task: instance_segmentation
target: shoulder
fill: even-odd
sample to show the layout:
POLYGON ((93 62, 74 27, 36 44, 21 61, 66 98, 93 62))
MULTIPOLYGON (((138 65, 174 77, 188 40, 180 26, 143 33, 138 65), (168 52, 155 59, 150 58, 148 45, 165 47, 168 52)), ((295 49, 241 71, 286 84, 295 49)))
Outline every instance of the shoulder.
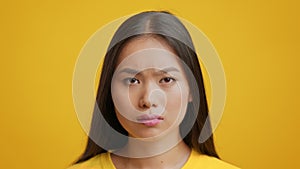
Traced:
POLYGON ((192 150, 191 154, 187 162, 182 169, 192 169, 196 168, 211 169, 239 169, 239 168, 233 165, 223 161, 214 157, 209 156, 201 154, 194 150, 192 150))
POLYGON ((98 155, 97 155, 83 162, 73 165, 66 169, 115 169, 112 164, 109 153, 103 153, 98 155))

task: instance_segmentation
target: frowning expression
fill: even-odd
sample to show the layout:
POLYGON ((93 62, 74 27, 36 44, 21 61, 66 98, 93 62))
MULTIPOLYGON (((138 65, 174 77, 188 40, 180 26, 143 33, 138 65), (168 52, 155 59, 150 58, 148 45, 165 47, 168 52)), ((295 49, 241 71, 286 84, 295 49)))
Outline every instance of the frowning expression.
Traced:
POLYGON ((174 130, 179 132, 179 125, 183 118, 186 112, 188 102, 192 100, 190 95, 188 82, 180 60, 176 55, 173 49, 160 37, 144 36, 129 41, 123 49, 120 54, 115 72, 112 81, 111 88, 112 96, 115 107, 115 111, 118 119, 121 124, 129 134, 129 136, 137 138, 146 138, 158 136, 163 133, 167 133, 174 130))

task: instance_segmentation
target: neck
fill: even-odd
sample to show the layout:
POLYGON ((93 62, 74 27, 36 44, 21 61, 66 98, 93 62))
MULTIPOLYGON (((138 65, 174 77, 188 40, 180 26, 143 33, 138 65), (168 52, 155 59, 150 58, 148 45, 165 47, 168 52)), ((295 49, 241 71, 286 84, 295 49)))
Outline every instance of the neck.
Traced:
POLYGON ((129 139, 127 145, 121 150, 112 155, 112 159, 117 169, 122 168, 136 168, 143 169, 154 168, 158 169, 171 168, 177 169, 182 167, 188 159, 191 150, 184 142, 181 138, 179 132, 174 132, 162 137, 158 139, 151 140, 129 139))

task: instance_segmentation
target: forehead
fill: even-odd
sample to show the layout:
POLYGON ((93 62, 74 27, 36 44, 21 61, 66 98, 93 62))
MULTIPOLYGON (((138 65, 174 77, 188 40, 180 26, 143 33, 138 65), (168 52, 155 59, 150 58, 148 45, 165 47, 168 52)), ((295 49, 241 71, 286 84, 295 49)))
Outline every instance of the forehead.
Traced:
POLYGON ((143 36, 134 39, 130 41, 125 45, 120 54, 117 63, 118 67, 129 67, 134 68, 138 70, 142 70, 148 68, 154 68, 161 69, 172 66, 175 67, 180 67, 178 61, 178 57, 174 49, 168 45, 164 39, 160 37, 147 36, 143 36))

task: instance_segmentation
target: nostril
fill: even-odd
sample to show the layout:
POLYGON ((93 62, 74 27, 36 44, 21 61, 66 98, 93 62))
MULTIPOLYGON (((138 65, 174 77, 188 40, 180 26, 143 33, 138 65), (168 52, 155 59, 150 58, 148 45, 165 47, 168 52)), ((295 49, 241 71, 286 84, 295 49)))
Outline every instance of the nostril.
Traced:
POLYGON ((140 101, 140 105, 139 103, 140 107, 145 108, 149 108, 154 107, 154 108, 158 107, 158 105, 154 103, 151 103, 151 102, 144 99, 141 99, 140 101))
POLYGON ((146 99, 141 99, 140 102, 140 107, 145 108, 150 108, 151 104, 150 102, 145 100, 146 99))
POLYGON ((150 107, 145 104, 143 104, 143 108, 148 108, 150 107))
POLYGON ((158 106, 155 104, 153 104, 150 106, 156 108, 158 106))

